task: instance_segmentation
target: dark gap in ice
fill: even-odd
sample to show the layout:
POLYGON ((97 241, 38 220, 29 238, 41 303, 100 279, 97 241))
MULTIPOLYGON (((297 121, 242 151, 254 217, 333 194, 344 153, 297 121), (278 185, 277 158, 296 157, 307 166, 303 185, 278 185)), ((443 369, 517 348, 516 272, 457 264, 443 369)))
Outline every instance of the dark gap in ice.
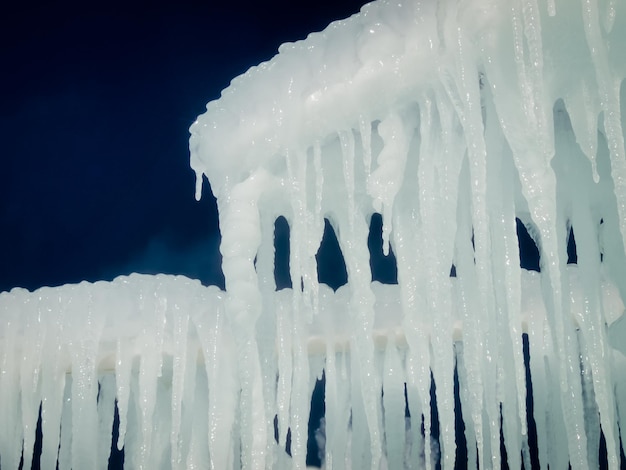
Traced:
POLYGON ((40 466, 40 461, 42 450, 43 439, 42 428, 42 404, 40 403, 38 414, 38 418, 36 428, 36 436, 34 445, 33 456, 33 460, 32 469, 39 470, 40 466))
MULTIPOLYGON (((286 441, 284 446, 284 450, 288 456, 292 457, 291 450, 291 428, 287 429, 286 441)), ((279 441, 279 435, 280 431, 278 425, 278 417, 279 416, 275 415, 274 420, 274 437, 277 444, 279 441)))
POLYGON ((286 437, 285 450, 287 454, 291 457, 292 456, 291 451, 291 430, 292 429, 288 428, 286 437))
MULTIPOLYGON (((108 465, 108 470, 122 470, 124 467, 124 449, 117 449, 117 443, 119 435, 119 428, 120 424, 119 413, 117 404, 117 400, 115 400, 113 425, 112 430, 112 439, 108 465)), ((41 459, 43 439, 42 428, 42 405, 40 404, 37 424, 36 429, 36 436, 34 446, 31 470, 39 470, 41 467, 41 459)), ((23 449, 22 456, 18 469, 23 470, 23 449)), ((59 469, 59 464, 57 460, 56 468, 59 469)))
POLYGON ((453 264, 452 263, 449 276, 452 277, 457 277, 456 274, 456 266, 453 264))
MULTIPOLYGON (((601 427, 600 429, 600 434, 599 457, 599 469, 604 470, 608 470, 609 468, 607 448, 605 436, 601 427)), ((626 469, 626 456, 624 452, 624 447, 622 437, 618 435, 617 437, 616 435, 617 443, 619 446, 619 459, 621 469, 626 469)))
MULTIPOLYGON (((431 431, 431 438, 433 443, 436 447, 432 453, 440 457, 436 459, 435 470, 441 470, 441 462, 439 445, 440 439, 440 429, 437 403, 436 396, 436 386, 434 376, 431 369, 430 374, 431 383, 430 392, 431 407, 430 405, 431 431)), ((430 442, 425 442, 425 445, 430 445, 430 442)))
POLYGON ((408 400, 408 395, 407 386, 405 382, 404 384, 404 390, 405 410, 405 418, 410 418, 410 412, 408 400))
POLYGON ((117 443, 119 436, 120 416, 119 418, 118 402, 116 398, 114 409, 114 417, 112 434, 111 451, 110 453, 108 469, 111 470, 124 469, 124 448, 120 449, 117 448, 117 443))
POLYGON ((600 431, 600 435, 599 456, 599 468, 603 470, 608 468, 608 459, 606 441, 604 433, 601 427, 600 431))
POLYGON ((325 430, 320 428, 322 424, 322 420, 325 415, 325 373, 323 372, 322 377, 317 380, 311 398, 311 405, 308 426, 307 455, 306 460, 306 466, 321 467, 323 455, 323 447, 320 449, 321 440, 326 439, 323 434, 325 430))
POLYGON ((577 255, 575 237, 573 227, 571 227, 569 232, 567 246, 567 264, 577 264, 577 255))
MULTIPOLYGON (((599 463, 599 470, 609 470, 608 455, 606 441, 606 439, 601 426, 600 428, 599 463)), ((624 451, 623 441, 620 436, 616 436, 617 442, 619 446, 620 469, 626 469, 626 457, 624 451)))
POLYGON ((277 444, 279 441, 279 435, 278 420, 278 416, 279 415, 275 414, 273 423, 274 429, 274 439, 277 444))
POLYGON ((275 254, 274 267, 274 275, 277 290, 292 287, 289 259, 290 255, 290 228, 286 219, 282 215, 275 220, 274 243, 275 254))
POLYGON ((340 248, 338 240, 334 230, 328 219, 325 219, 324 233, 321 244, 316 257, 318 268, 318 279, 320 283, 324 283, 331 287, 333 290, 337 290, 340 286, 347 284, 347 271, 344 258, 340 248))
MULTIPOLYGON (((604 248, 603 247, 601 243, 600 260, 601 264, 603 262, 603 258, 604 254, 603 252, 604 248)), ((604 224, 604 222, 603 218, 601 218, 599 224, 602 225, 604 224)), ((626 460, 622 459, 622 462, 623 460, 626 464, 626 460)))
POLYGON ((383 223, 382 216, 378 213, 374 213, 371 218, 368 239, 368 245, 370 256, 370 266, 372 277, 372 281, 377 281, 386 284, 397 284, 397 267, 396 258, 390 243, 388 256, 383 255, 383 244, 382 235, 383 223))
POLYGON ((468 455, 467 450, 467 442, 465 436, 465 426, 460 398, 460 388, 458 374, 458 363, 455 363, 454 372, 454 402, 455 424, 456 456, 456 468, 464 462, 467 464, 468 455))
POLYGON ((539 459, 537 435, 536 423, 534 419, 533 387, 530 366, 529 338, 527 333, 524 333, 522 337, 523 341, 523 352, 525 372, 526 388, 526 415, 528 434, 528 442, 530 453, 531 466, 533 469, 540 468, 539 463, 539 459))
POLYGON ((509 470, 510 468, 508 464, 508 455, 505 443, 503 428, 502 402, 499 407, 500 423, 500 448, 501 466, 501 470, 509 470))
POLYGON ((540 261, 539 251, 536 244, 523 223, 519 218, 516 218, 517 232, 518 241, 520 256, 520 266, 525 269, 540 272, 539 260, 540 261))
MULTIPOLYGON (((42 451, 42 442, 43 438, 42 431, 42 404, 40 403, 39 407, 38 418, 36 428, 35 442, 34 444, 31 469, 34 470, 40 470, 40 459, 42 451)), ((22 470, 24 465, 23 458, 24 460, 24 450, 22 447, 22 454, 19 465, 18 469, 22 470)), ((23 440, 22 445, 23 447, 23 440)))

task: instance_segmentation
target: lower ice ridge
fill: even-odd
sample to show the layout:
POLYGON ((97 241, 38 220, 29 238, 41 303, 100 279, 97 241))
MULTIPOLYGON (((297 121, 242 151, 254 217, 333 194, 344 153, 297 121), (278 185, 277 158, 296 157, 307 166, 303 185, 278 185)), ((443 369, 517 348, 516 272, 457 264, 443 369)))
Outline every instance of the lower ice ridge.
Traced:
MULTIPOLYGON (((30 467, 35 447, 43 468, 74 468, 107 467, 112 446, 123 450, 126 468, 239 468, 241 421, 238 409, 240 383, 233 327, 224 314, 224 292, 181 276, 132 275, 108 281, 26 291, 18 288, 0 295, 4 335, 0 343, 3 371, 0 377, 0 403, 6 424, 0 428, 1 463, 8 468, 30 467), (35 446, 38 418, 44 438, 35 446), (117 442, 112 442, 113 416, 116 420, 117 442)), ((566 447, 566 418, 561 411, 555 347, 550 337, 538 272, 522 270, 522 303, 519 321, 523 333, 524 365, 527 390, 516 390, 511 343, 504 336, 497 346, 497 384, 493 384, 498 405, 497 416, 488 415, 468 376, 484 357, 474 357, 467 341, 457 279, 449 278, 452 322, 442 336, 455 357, 451 370, 441 372, 408 351, 401 312, 399 286, 373 283, 375 319, 373 328, 374 368, 381 386, 376 407, 382 449, 380 468, 434 468, 447 451, 456 459, 464 453, 471 463, 482 457, 488 466, 499 464, 501 435, 510 468, 534 465, 562 468, 570 457, 554 450, 566 447), (455 389, 443 395, 435 378, 447 373, 455 389), (448 442, 456 443, 452 450, 441 446, 448 442), (525 414, 518 413, 520 400, 525 414)), ((369 430, 362 401, 359 362, 354 360, 354 319, 350 314, 350 284, 334 292, 321 284, 319 311, 282 354, 292 355, 298 342, 306 346, 304 358, 308 371, 305 383, 293 382, 281 405, 277 385, 286 373, 279 353, 285 338, 278 325, 294 321, 291 289, 276 292, 273 301, 275 312, 262 316, 256 335, 266 379, 264 403, 267 429, 280 440, 268 439, 263 457, 271 468, 290 468, 294 463, 285 449, 305 463, 335 468, 367 468, 373 466, 369 430), (294 450, 297 440, 304 449, 294 450)), ((583 439, 589 466, 597 467, 601 434, 594 378, 588 345, 578 325, 588 314, 576 265, 566 268, 570 282, 571 348, 577 352, 582 386, 579 401, 585 419, 583 439)), ((614 285, 603 281, 601 299, 608 330, 610 362, 615 385, 613 397, 620 422, 626 409, 625 353, 623 340, 624 307, 614 285)), ((432 340, 432 324, 419 325, 427 342, 432 340)))

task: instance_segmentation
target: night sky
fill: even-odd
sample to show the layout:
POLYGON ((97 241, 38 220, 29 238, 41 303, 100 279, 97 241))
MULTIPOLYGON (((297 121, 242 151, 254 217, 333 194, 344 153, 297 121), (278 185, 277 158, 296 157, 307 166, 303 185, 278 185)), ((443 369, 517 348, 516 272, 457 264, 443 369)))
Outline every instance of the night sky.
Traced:
POLYGON ((49 2, 43 5, 24 1, 0 12, 0 82, 1 86, 0 127, 2 169, 0 176, 0 292, 16 286, 32 288, 111 278, 133 272, 182 274, 223 287, 215 202, 205 182, 202 202, 194 200, 194 174, 189 167, 188 128, 210 100, 216 99, 231 79, 253 66, 274 56, 280 43, 302 39, 310 32, 321 30, 331 21, 356 13, 364 1, 355 0, 227 2, 198 1, 142 4, 103 2, 49 2))

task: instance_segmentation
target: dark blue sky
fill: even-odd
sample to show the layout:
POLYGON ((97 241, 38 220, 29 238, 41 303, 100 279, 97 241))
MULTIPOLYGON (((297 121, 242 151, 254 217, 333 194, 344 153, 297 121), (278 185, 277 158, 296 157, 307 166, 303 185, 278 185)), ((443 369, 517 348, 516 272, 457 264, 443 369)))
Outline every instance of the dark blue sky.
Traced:
POLYGON ((206 185, 201 203, 194 200, 194 175, 188 164, 188 128, 209 100, 215 99, 231 80, 251 66, 274 56, 280 43, 304 38, 310 32, 322 29, 331 21, 357 12, 364 0, 288 0, 244 3, 206 0, 195 2, 154 2, 143 5, 87 2, 40 5, 25 2, 1 13, 0 25, 1 86, 0 129, 2 170, 0 174, 0 291, 17 286, 30 288, 89 280, 108 279, 135 271, 183 274, 201 279, 203 283, 223 285, 218 247, 219 239, 214 201, 206 185))

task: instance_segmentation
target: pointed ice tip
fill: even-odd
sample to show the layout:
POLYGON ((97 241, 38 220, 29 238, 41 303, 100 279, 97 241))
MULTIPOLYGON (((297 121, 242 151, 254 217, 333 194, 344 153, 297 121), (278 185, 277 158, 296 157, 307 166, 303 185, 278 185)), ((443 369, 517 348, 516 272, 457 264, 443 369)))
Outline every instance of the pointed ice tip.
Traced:
POLYGON ((195 197, 196 201, 200 201, 201 200, 202 192, 202 182, 203 184, 202 178, 202 174, 197 172, 196 171, 195 197))

